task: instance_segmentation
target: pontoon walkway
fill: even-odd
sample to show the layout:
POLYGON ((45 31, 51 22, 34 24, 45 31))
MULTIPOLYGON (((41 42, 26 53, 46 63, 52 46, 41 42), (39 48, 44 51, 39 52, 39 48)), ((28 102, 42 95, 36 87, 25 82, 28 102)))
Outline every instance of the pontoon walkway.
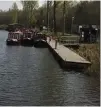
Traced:
MULTIPOLYGON (((53 51, 54 54, 56 58, 58 54, 58 58, 60 57, 61 60, 58 59, 58 61, 61 61, 62 60, 64 62, 64 64, 62 62, 63 66, 69 66, 69 67, 73 67, 76 68, 76 67, 82 67, 83 64, 83 68, 86 65, 86 66, 89 66, 91 63, 83 58, 79 55, 69 49, 70 49, 62 45, 62 44, 57 43, 57 48, 55 49, 55 40, 51 40, 50 42, 47 40, 48 41, 48 44, 51 49, 51 51, 53 51)), ((48 38, 47 38, 48 39, 48 38)))

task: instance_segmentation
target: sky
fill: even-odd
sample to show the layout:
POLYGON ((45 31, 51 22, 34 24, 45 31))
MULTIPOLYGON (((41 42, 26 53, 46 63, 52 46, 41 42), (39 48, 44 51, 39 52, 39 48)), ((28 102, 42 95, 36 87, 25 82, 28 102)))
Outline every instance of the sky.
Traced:
MULTIPOLYGON (((2 9, 3 10, 7 10, 12 7, 12 5, 15 1, 17 4, 19 9, 22 9, 22 6, 20 2, 22 0, 0 0, 0 11, 2 9)), ((45 1, 48 1, 46 0, 38 0, 39 2, 39 6, 43 6, 41 5, 44 4, 45 1)), ((76 0, 76 1, 80 1, 80 0, 76 0)), ((82 0, 82 1, 86 1, 84 0, 82 0)), ((74 0, 74 1, 75 1, 75 0, 74 0)))
MULTIPOLYGON (((0 0, 0 11, 1 9, 4 10, 8 10, 11 6, 12 8, 12 4, 16 1, 17 4, 19 9, 22 9, 22 4, 21 6, 20 0, 15 0, 9 1, 11 0, 7 1, 9 0, 0 0)), ((42 5, 44 2, 44 0, 39 0, 39 6, 43 6, 42 5)))

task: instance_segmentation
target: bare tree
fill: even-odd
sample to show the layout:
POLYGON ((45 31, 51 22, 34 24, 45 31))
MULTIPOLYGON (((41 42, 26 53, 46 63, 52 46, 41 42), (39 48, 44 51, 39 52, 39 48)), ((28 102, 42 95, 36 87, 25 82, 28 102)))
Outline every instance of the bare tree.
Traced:
POLYGON ((12 23, 17 23, 17 19, 18 9, 16 2, 14 2, 11 9, 12 13, 11 11, 12 15, 12 23))
POLYGON ((23 8, 24 13, 28 15, 26 15, 27 22, 28 20, 28 25, 30 25, 34 23, 35 21, 34 13, 33 13, 36 8, 37 10, 38 5, 38 1, 21 1, 23 8))
POLYGON ((63 6, 63 36, 65 32, 65 2, 67 1, 64 1, 63 6))

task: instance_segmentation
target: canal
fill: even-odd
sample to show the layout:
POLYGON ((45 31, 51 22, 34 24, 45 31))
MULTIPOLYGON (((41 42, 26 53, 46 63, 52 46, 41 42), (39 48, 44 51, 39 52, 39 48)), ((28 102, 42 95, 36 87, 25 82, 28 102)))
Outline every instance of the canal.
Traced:
POLYGON ((6 105, 11 106, 41 106, 39 105, 46 106, 50 106, 54 105, 59 106, 81 106, 85 105, 86 106, 88 105, 93 106, 100 105, 100 80, 91 76, 88 76, 82 73, 73 71, 67 72, 69 71, 63 71, 55 60, 54 58, 47 48, 36 48, 32 47, 14 46, 6 46, 5 42, 8 34, 6 31, 0 31, 0 106, 6 105))

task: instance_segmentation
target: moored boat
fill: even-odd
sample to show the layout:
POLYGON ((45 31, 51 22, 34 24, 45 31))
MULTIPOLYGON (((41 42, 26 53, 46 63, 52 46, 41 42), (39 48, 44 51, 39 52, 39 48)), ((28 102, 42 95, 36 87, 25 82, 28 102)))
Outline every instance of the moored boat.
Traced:
POLYGON ((39 40, 45 40, 46 42, 46 36, 41 33, 37 33, 34 37, 34 39, 33 37, 34 41, 39 40))
POLYGON ((34 47, 38 47, 42 48, 47 47, 47 43, 45 35, 41 34, 43 33, 38 33, 34 38, 34 47))
POLYGON ((47 42, 44 40, 41 39, 39 40, 34 41, 34 47, 42 48, 46 48, 47 46, 47 42))
POLYGON ((21 40, 21 45, 26 46, 33 46, 33 37, 32 32, 25 32, 24 31, 23 36, 21 40))
POLYGON ((7 37, 6 44, 9 45, 20 45, 20 44, 22 33, 18 31, 19 32, 10 32, 8 35, 8 39, 7 37))

